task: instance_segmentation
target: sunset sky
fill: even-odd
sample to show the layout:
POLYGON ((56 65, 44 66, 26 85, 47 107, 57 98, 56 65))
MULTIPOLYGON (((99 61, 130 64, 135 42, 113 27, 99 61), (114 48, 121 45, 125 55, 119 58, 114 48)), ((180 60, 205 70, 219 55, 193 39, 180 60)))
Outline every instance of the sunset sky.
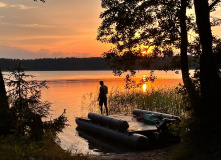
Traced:
MULTIPOLYGON (((0 58, 9 58, 32 59, 36 58, 73 57, 99 57, 104 52, 110 49, 112 45, 102 43, 96 40, 97 30, 101 22, 99 16, 102 11, 101 4, 101 0, 46 0, 46 4, 39 1, 37 3, 33 0, 0 0, 0 58)), ((221 36, 220 27, 216 27, 213 31, 221 36)), ((220 17, 221 10, 218 10, 215 15, 220 17)))
POLYGON ((46 0, 46 4, 39 1, 34 3, 34 0, 0 0, 0 58, 21 58, 23 59, 32 58, 58 57, 90 57, 101 56, 102 53, 110 49, 110 45, 106 45, 96 40, 97 30, 101 22, 99 16, 102 11, 100 0, 46 0))

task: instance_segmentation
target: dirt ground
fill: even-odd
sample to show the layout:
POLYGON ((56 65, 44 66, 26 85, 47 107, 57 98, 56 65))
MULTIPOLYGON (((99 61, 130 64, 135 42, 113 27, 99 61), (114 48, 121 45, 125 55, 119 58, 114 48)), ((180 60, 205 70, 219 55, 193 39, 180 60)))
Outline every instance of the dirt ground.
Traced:
POLYGON ((122 154, 106 155, 102 155, 100 158, 103 160, 113 160, 111 159, 118 160, 170 160, 170 154, 172 151, 174 147, 175 146, 172 146, 164 148, 149 150, 147 151, 133 152, 122 154))

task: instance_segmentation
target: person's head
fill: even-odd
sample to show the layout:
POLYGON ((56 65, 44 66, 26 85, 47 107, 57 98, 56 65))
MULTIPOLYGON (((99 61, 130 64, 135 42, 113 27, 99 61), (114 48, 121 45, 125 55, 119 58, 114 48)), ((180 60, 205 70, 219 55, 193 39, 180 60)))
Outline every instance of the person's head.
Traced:
POLYGON ((105 83, 102 81, 100 81, 100 85, 103 85, 105 83))

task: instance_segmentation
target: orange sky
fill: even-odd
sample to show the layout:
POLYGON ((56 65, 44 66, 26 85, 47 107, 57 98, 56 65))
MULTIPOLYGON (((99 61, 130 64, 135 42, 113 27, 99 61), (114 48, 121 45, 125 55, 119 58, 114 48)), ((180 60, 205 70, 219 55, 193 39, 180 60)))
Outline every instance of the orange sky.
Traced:
MULTIPOLYGON (((102 11, 101 4, 101 0, 46 0, 46 3, 42 3, 38 0, 38 2, 34 2, 34 0, 0 0, 0 58, 19 58, 23 59, 32 58, 61 57, 94 57, 101 56, 101 54, 111 48, 111 44, 103 44, 96 40, 97 30, 101 22, 99 16, 102 11)), ((218 27, 213 31, 221 35, 220 27, 218 27)), ((217 10, 215 14, 216 16, 220 16, 221 11, 217 10)))
POLYGON ((96 40, 97 30, 101 22, 99 16, 102 11, 100 0, 46 0, 46 3, 42 3, 38 0, 38 2, 34 2, 34 0, 0 0, 0 58, 32 58, 55 57, 82 57, 101 56, 102 53, 110 49, 110 45, 106 45, 96 40))

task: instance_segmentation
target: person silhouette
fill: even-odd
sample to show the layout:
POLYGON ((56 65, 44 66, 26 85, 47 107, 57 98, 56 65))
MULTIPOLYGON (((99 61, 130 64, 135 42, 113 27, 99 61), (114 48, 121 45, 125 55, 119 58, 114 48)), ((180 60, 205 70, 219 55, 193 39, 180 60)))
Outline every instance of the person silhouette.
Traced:
POLYGON ((107 100, 108 88, 106 85, 105 86, 103 81, 100 81, 100 83, 101 87, 100 85, 99 95, 98 99, 101 112, 102 115, 103 111, 103 104, 104 104, 106 111, 106 115, 108 116, 107 100))

